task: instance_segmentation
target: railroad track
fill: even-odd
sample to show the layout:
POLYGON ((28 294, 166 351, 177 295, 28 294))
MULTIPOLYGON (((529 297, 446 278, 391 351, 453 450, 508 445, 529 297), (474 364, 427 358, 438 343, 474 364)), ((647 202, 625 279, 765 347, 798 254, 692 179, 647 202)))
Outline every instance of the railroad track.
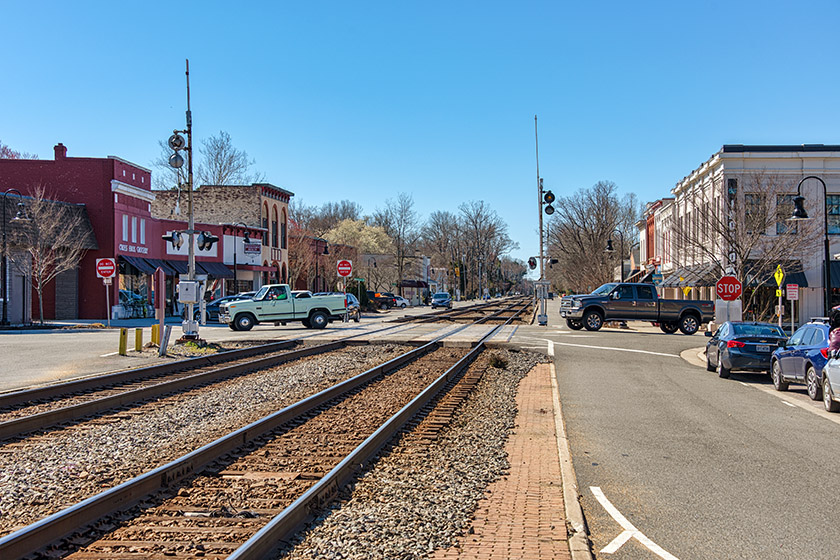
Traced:
POLYGON ((440 348, 440 338, 240 429, 174 461, 55 514, 0 539, 0 558, 17 558, 32 554, 48 543, 55 543, 80 527, 87 528, 48 553, 52 557, 90 558, 165 557, 210 557, 259 558, 285 538, 318 507, 325 503, 410 419, 430 403, 444 387, 450 385, 484 347, 484 341, 461 357, 464 350, 440 348), (107 535, 114 511, 123 514, 134 505, 133 521, 107 535), (327 427, 338 428, 338 432, 326 432, 327 427), (95 535, 98 544, 87 543, 95 535))
POLYGON ((508 312, 523 302, 531 302, 530 298, 523 296, 512 299, 507 299, 500 301, 483 302, 464 307, 460 307, 447 310, 416 315, 409 315, 395 319, 394 322, 410 322, 427 323, 440 321, 481 324, 500 317, 502 313, 508 312))
POLYGON ((100 414, 233 377, 313 355, 340 349, 362 335, 378 334, 399 328, 393 324, 371 332, 357 333, 333 341, 292 350, 303 343, 301 339, 272 343, 120 372, 15 392, 0 395, 0 440, 7 440, 100 414))

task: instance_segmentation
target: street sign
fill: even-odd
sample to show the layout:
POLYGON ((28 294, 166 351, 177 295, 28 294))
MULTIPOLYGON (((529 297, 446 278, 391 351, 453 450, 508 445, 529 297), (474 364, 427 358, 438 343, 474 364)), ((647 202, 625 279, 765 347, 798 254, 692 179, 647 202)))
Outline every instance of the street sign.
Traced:
POLYGON ((651 278, 652 282, 656 285, 659 286, 663 281, 663 275, 659 273, 654 273, 651 278))
POLYGON ((337 270, 338 276, 343 277, 347 277, 351 276, 353 267, 352 266, 352 261, 348 260, 339 260, 337 263, 337 270))
POLYGON ((777 267, 774 274, 774 277, 776 281, 778 286, 780 287, 784 278, 784 272, 781 266, 782 265, 777 265, 777 267))
POLYGON ((781 289, 777 289, 776 292, 776 297, 781 298, 782 296, 782 291, 781 289))
POLYGON ((96 260, 95 269, 98 278, 113 278, 116 274, 116 263, 114 258, 101 258, 96 260))
POLYGON ((363 282, 366 280, 363 278, 354 278, 355 281, 359 282, 363 282))
POLYGON ((725 301, 733 301, 739 298, 742 292, 742 285, 738 279, 734 276, 726 275, 716 282, 716 293, 718 298, 725 301))
POLYGON ((787 284, 786 289, 786 298, 791 301, 797 301, 799 293, 799 285, 795 284, 787 284))

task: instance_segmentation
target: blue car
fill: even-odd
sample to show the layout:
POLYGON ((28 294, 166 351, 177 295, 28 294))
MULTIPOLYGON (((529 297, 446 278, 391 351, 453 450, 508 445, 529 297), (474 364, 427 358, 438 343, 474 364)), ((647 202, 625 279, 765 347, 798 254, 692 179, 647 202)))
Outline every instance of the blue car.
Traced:
POLYGON ((771 367, 771 358, 774 352, 787 338, 781 328, 774 324, 758 322, 738 322, 733 321, 723 323, 714 333, 706 332, 707 336, 711 337, 706 347, 707 365, 707 371, 717 371, 720 378, 728 378, 732 370, 739 370, 769 372, 771 367))
POLYGON ((829 325, 820 320, 814 320, 801 326, 784 345, 773 353, 771 371, 774 388, 779 391, 787 391, 789 383, 806 383, 808 396, 814 400, 820 400, 822 396, 822 377, 823 369, 828 360, 829 325))

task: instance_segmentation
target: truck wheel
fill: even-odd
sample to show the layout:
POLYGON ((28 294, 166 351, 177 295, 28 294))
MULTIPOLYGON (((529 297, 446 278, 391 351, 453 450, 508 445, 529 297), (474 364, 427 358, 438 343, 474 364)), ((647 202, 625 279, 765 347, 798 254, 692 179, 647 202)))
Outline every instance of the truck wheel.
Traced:
POLYGON ((679 330, 684 334, 689 335, 693 335, 699 329, 700 323, 696 316, 692 314, 686 314, 680 319, 679 324, 679 330))
POLYGON ((253 316, 247 313, 236 316, 234 320, 235 330, 242 331, 249 331, 255 325, 255 320, 253 316))
POLYGON ((583 328, 583 324, 581 320, 571 319, 566 319, 566 323, 568 327, 569 328, 573 330, 580 330, 583 328))
POLYGON ((660 323, 660 328, 664 333, 669 334, 673 334, 678 330, 679 326, 676 322, 670 321, 660 323))
POLYGON ((309 321, 313 329, 323 329, 327 326, 328 322, 328 317, 322 311, 317 311, 310 314, 309 321))
POLYGON ((591 310, 586 312, 583 317, 583 324, 587 331, 598 331, 603 325, 603 318, 599 311, 591 310))

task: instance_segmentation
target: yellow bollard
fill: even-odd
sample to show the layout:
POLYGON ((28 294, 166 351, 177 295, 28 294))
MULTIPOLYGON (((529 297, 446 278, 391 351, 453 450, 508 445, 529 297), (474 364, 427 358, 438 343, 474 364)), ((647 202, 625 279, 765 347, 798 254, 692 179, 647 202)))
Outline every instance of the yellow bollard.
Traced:
POLYGON ((151 332, 151 339, 152 343, 159 346, 160 344, 160 329, 159 324, 153 324, 151 332))
POLYGON ((127 355, 127 328, 120 328, 119 352, 119 355, 123 355, 123 356, 127 355))
POLYGON ((135 328, 135 352, 141 352, 143 343, 142 341, 143 337, 143 328, 135 328))

